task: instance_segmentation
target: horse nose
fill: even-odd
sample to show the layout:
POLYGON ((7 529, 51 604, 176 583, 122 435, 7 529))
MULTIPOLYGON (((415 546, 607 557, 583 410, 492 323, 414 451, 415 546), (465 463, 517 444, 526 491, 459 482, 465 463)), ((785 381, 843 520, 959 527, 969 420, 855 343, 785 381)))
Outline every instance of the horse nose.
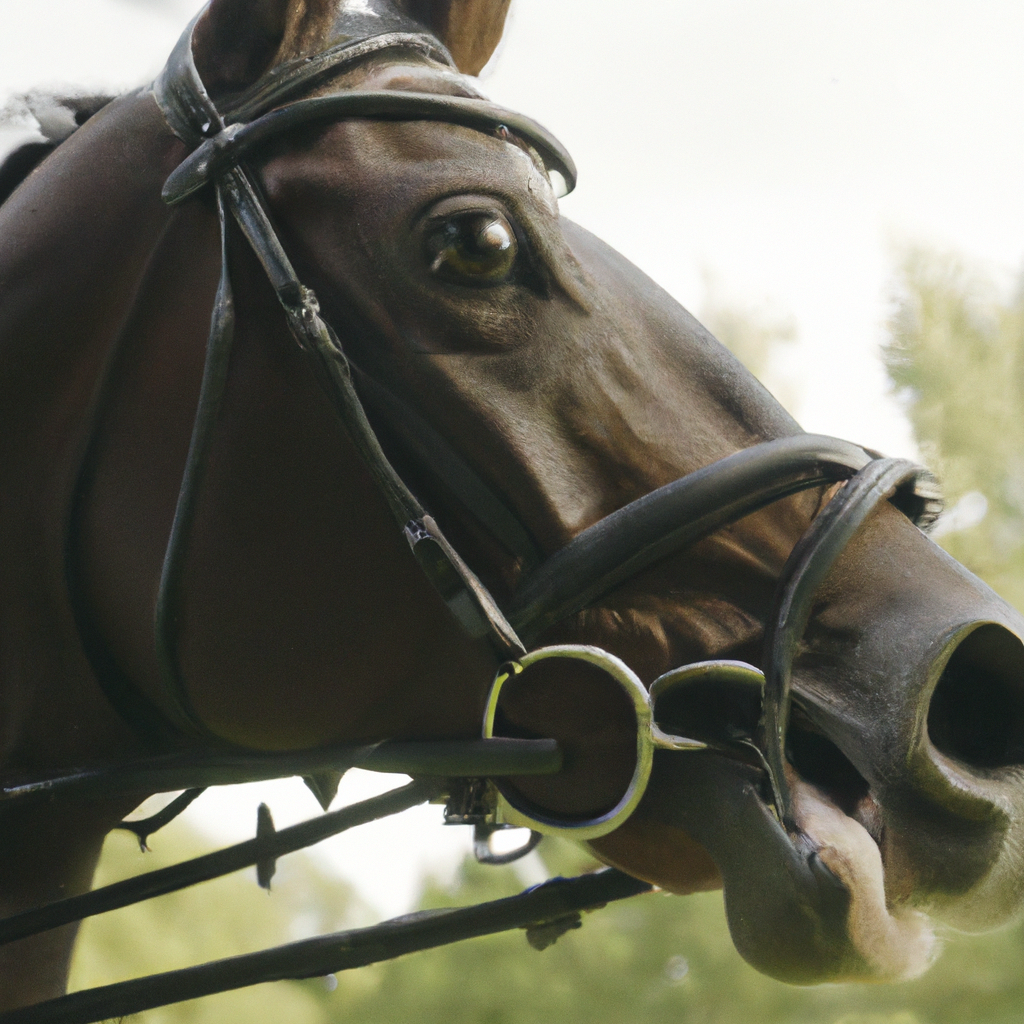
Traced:
POLYGON ((927 710, 927 734, 933 748, 974 775, 983 777, 995 770, 1024 765, 1024 645, 1016 635, 1001 625, 988 623, 977 627, 952 644, 952 650, 932 692, 927 710))

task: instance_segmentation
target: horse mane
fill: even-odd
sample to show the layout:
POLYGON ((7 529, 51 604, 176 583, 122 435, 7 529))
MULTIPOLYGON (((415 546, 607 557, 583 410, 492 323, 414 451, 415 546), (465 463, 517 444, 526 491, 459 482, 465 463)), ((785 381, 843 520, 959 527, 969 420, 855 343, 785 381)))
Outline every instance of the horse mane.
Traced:
POLYGON ((24 143, 9 153, 0 164, 0 206, 4 203, 24 179, 52 152, 90 118, 116 97, 108 95, 61 95, 40 91, 35 91, 12 98, 0 112, 0 124, 18 124, 34 128, 42 138, 24 143))

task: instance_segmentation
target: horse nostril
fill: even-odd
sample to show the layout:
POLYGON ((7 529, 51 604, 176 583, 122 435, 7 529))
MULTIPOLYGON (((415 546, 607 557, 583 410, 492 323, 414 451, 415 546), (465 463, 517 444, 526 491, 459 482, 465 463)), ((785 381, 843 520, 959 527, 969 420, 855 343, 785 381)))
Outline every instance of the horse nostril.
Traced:
POLYGON ((927 726, 932 743, 942 753, 976 768, 996 768, 1024 764, 1024 646, 1018 638, 1001 626, 988 623, 971 632, 953 652, 935 688, 928 713, 927 726))

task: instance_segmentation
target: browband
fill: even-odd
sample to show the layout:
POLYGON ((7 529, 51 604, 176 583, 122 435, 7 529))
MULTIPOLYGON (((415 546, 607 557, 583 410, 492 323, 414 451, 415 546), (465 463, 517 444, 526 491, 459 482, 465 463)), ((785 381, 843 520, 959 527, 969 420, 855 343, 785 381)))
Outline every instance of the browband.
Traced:
POLYGON ((301 100, 269 111, 251 123, 234 123, 201 143, 168 177, 162 192, 165 203, 176 204, 199 190, 222 170, 238 162, 257 145, 289 129, 319 121, 358 118, 362 119, 407 121, 416 120, 440 121, 506 137, 513 135, 526 139, 536 151, 549 174, 557 173, 565 185, 555 191, 563 196, 574 189, 577 173, 573 159, 557 139, 534 120, 483 100, 466 97, 413 92, 357 90, 301 100))

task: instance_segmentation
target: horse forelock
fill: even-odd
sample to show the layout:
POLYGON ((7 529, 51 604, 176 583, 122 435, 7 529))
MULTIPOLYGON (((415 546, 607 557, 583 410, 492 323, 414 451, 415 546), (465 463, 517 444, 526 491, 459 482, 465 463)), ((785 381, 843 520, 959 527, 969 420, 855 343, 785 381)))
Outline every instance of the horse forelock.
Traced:
POLYGON ((0 125, 20 125, 37 130, 47 142, 57 144, 65 140, 87 121, 116 97, 109 94, 95 94, 58 92, 38 89, 12 97, 0 111, 0 125))

